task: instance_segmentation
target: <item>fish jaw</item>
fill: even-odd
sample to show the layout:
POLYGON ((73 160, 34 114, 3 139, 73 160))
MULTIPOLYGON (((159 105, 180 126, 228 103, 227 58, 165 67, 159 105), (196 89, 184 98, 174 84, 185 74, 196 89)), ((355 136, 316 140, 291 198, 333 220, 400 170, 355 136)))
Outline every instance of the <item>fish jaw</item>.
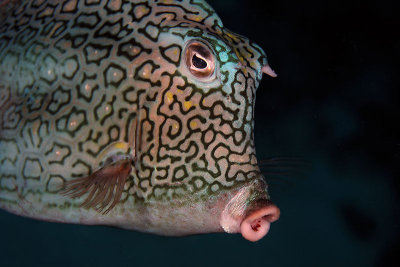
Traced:
POLYGON ((108 224, 127 229, 168 236, 183 236, 187 235, 224 232, 229 233, 241 233, 244 238, 250 241, 254 242, 259 240, 267 234, 271 223, 279 218, 280 213, 279 208, 270 201, 266 184, 263 177, 259 177, 243 184, 234 189, 221 191, 216 194, 212 194, 206 199, 197 199, 194 195, 181 199, 176 199, 171 202, 136 203, 134 210, 130 211, 131 219, 126 219, 118 223, 114 221, 108 224))
POLYGON ((268 233, 271 223, 279 219, 280 213, 279 208, 270 201, 266 188, 264 183, 259 180, 255 180, 254 182, 241 188, 232 198, 227 204, 221 214, 220 224, 226 233, 241 233, 244 238, 253 242, 260 240, 262 238, 268 233))

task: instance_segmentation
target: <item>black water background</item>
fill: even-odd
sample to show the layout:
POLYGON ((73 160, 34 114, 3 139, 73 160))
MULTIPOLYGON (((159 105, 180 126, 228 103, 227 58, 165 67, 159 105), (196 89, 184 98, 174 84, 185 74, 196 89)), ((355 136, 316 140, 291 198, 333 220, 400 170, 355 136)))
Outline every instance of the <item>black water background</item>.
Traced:
POLYGON ((273 199, 281 209, 281 219, 273 224, 267 237, 256 243, 250 243, 237 235, 218 234, 193 236, 181 238, 168 238, 104 227, 92 227, 47 223, 19 217, 0 211, 0 266, 222 266, 246 266, 250 265, 269 266, 388 266, 399 262, 400 248, 399 207, 399 151, 400 147, 399 114, 399 34, 400 24, 393 3, 388 1, 301 1, 209 0, 210 4, 215 8, 227 27, 250 38, 266 50, 271 65, 279 75, 277 79, 264 78, 257 93, 255 137, 258 159, 274 156, 298 156, 313 163, 307 175, 272 179, 270 190, 273 199))

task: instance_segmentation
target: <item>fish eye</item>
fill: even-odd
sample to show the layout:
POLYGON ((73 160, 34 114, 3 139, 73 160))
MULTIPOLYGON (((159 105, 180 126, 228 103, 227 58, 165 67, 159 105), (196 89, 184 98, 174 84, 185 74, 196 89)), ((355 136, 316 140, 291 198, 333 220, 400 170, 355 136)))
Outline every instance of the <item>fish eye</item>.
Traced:
POLYGON ((206 45, 199 41, 191 41, 187 46, 185 52, 185 60, 186 66, 193 75, 199 78, 205 78, 209 77, 214 73, 215 65, 215 59, 210 49, 206 45))

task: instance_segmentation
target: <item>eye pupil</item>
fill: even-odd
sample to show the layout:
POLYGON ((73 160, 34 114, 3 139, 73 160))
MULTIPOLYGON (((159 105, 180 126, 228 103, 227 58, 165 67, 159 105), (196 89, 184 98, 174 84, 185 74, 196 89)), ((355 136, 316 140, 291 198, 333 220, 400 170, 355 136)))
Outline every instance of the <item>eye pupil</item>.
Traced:
POLYGON ((202 59, 196 56, 198 55, 194 54, 192 58, 192 63, 195 67, 199 69, 203 69, 207 67, 207 62, 202 59))

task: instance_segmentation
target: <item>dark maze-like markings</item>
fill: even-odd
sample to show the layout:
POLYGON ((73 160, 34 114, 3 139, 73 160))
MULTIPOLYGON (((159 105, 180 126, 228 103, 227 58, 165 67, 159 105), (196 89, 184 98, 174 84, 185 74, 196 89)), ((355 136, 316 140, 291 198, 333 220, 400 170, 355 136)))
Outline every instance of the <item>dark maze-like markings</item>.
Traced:
POLYGON ((143 81, 146 82, 150 83, 151 87, 157 87, 161 86, 161 83, 159 79, 155 81, 155 82, 150 79, 151 75, 155 73, 153 72, 160 68, 160 65, 156 64, 153 60, 146 60, 146 61, 141 64, 142 65, 137 66, 135 72, 134 76, 135 80, 143 81), (147 74, 147 70, 144 68, 147 66, 150 66, 151 68, 150 73, 149 73, 144 76, 143 75, 145 71, 147 74), (148 75, 150 77, 144 77, 148 75))
MULTIPOLYGON (((219 165, 217 165, 216 168, 217 168, 217 172, 216 173, 215 172, 213 176, 216 177, 220 176, 220 174, 221 174, 219 169, 219 165)), ((179 102, 176 100, 176 96, 174 96, 174 102, 170 105, 172 105, 176 102, 179 102)), ((222 118, 222 114, 220 117, 222 118)), ((211 110, 213 109, 212 107, 211 110)), ((225 120, 228 121, 230 120, 225 120)), ((215 103, 214 105, 216 105, 215 103)), ((215 117, 217 117, 216 115, 215 117)), ((207 171, 209 171, 208 169, 207 171)), ((182 115, 182 112, 181 113, 182 115)), ((189 126, 188 127, 189 129, 189 126)))
POLYGON ((125 42, 123 42, 118 45, 117 56, 122 56, 126 57, 129 61, 132 61, 138 57, 142 55, 143 57, 142 53, 146 53, 150 55, 152 53, 152 49, 145 48, 144 46, 135 40, 135 38, 131 38, 125 42), (136 50, 133 49, 136 48, 136 50))
POLYGON ((42 175, 44 171, 44 168, 40 160, 37 156, 27 156, 24 160, 23 166, 22 169, 22 175, 25 180, 29 179, 40 180, 42 175))
POLYGON ((146 27, 140 28, 138 29, 138 33, 143 34, 145 37, 154 42, 158 42, 160 33, 160 29, 159 25, 156 24, 151 21, 150 21, 144 26, 146 27), (156 34, 155 35, 155 36, 152 35, 156 34))
POLYGON ((96 10, 92 12, 88 13, 81 12, 73 21, 72 27, 78 27, 84 29, 92 30, 96 28, 100 22, 101 20, 101 18, 96 10))
POLYGON ((152 14, 152 10, 153 8, 147 2, 135 3, 131 3, 130 9, 128 13, 128 15, 130 15, 132 23, 133 22, 140 23, 142 20, 146 18, 152 14), (138 10, 138 12, 136 12, 140 14, 136 14, 135 10, 138 10), (137 17, 136 15, 137 15, 139 16, 137 17))
POLYGON ((24 46, 33 39, 38 32, 40 30, 37 28, 35 28, 31 26, 27 26, 20 34, 18 34, 17 38, 14 39, 13 44, 19 46, 24 46))
POLYGON ((3 118, 1 122, 2 122, 1 127, 2 125, 2 130, 16 130, 20 122, 22 116, 21 115, 21 111, 19 110, 17 105, 13 104, 11 105, 9 105, 7 110, 4 110, 4 113, 2 114, 3 118))
POLYGON ((125 80, 127 75, 127 71, 124 67, 112 62, 105 69, 103 73, 104 81, 104 88, 106 88, 110 86, 110 85, 114 87, 115 88, 119 88, 119 87, 124 80, 125 80))
POLYGON ((159 47, 161 55, 162 55, 164 59, 178 67, 181 61, 181 57, 182 49, 178 44, 171 44, 165 47, 161 46, 159 47), (170 51, 174 49, 176 49, 179 51, 170 51), (171 53, 173 54, 171 55, 167 55, 171 53), (174 56, 178 58, 173 58, 174 56))
POLYGON ((68 52, 67 48, 72 47, 70 48, 78 49, 87 41, 89 34, 87 33, 71 33, 67 32, 55 42, 54 47, 58 49, 61 54, 68 52))
POLYGON ((48 164, 50 165, 55 164, 64 165, 67 158, 71 156, 72 152, 68 145, 55 141, 48 150, 44 152, 44 156, 48 156, 49 159, 48 164))
POLYGON ((122 18, 115 22, 106 21, 103 25, 102 23, 101 27, 94 32, 94 38, 103 38, 110 39, 115 41, 119 41, 125 37, 133 32, 133 30, 128 27, 128 25, 123 26, 122 18))
POLYGON ((26 119, 22 125, 19 137, 23 140, 22 142, 26 148, 36 149, 40 149, 44 141, 50 132, 50 124, 48 121, 44 120, 39 116, 38 116, 33 119, 26 119))
POLYGON ((86 64, 94 63, 98 66, 101 66, 103 61, 107 60, 111 54, 111 50, 113 47, 111 44, 107 45, 100 44, 96 43, 88 43, 83 50, 85 55, 86 64))
POLYGON ((76 85, 77 97, 80 101, 84 100, 85 102, 90 103, 93 101, 93 96, 96 91, 100 90, 100 87, 97 81, 98 74, 94 73, 95 74, 87 74, 85 71, 82 78, 78 84, 76 85), (89 96, 86 94, 90 94, 89 96))
POLYGON ((58 79, 59 78, 55 70, 56 66, 58 62, 57 58, 53 55, 49 53, 50 54, 48 54, 44 56, 42 64, 40 66, 39 71, 40 77, 38 78, 46 83, 47 83, 47 85, 51 87, 58 79))
POLYGON ((64 107, 68 106, 71 100, 71 90, 62 88, 61 86, 52 92, 49 103, 48 104, 46 109, 50 114, 54 115, 61 112, 64 107))
POLYGON ((110 101, 106 102, 106 95, 103 95, 102 99, 100 100, 98 104, 94 106, 94 117, 96 121, 99 121, 100 125, 102 125, 103 126, 105 121, 112 116, 113 116, 114 112, 114 103, 116 99, 116 98, 115 94, 110 101), (105 114, 101 114, 102 110, 104 112, 105 109, 108 112, 105 114))
MULTIPOLYGON (((214 12, 202 4, 198 4, 202 12, 188 10, 178 2, 172 5, 159 2, 151 7, 148 2, 125 4, 115 8, 109 2, 103 1, 96 3, 88 1, 82 2, 82 11, 78 11, 77 7, 67 6, 66 2, 59 5, 43 4, 39 7, 43 14, 51 9, 63 15, 63 19, 50 20, 53 14, 34 17, 33 13, 26 16, 22 11, 13 15, 20 18, 20 26, 17 19, 9 26, 22 31, 23 35, 17 38, 1 36, 0 55, 10 40, 25 51, 24 60, 35 65, 42 60, 42 79, 49 87, 58 88, 49 91, 50 99, 46 106, 47 112, 52 115, 57 130, 68 133, 72 140, 76 140, 76 133, 84 127, 88 134, 78 142, 77 148, 81 152, 72 166, 85 165, 89 173, 94 168, 83 154, 96 158, 107 146, 102 140, 117 141, 121 137, 128 142, 135 120, 140 119, 139 126, 147 131, 142 133, 143 143, 140 157, 134 180, 145 195, 135 190, 134 197, 170 197, 175 194, 170 190, 202 190, 207 187, 210 191, 232 185, 231 181, 239 175, 249 176, 253 171, 243 171, 233 166, 251 164, 251 162, 234 163, 229 161, 229 154, 248 155, 248 148, 254 146, 252 141, 245 142, 249 137, 253 128, 251 115, 255 84, 260 80, 240 70, 235 74, 235 78, 231 85, 232 92, 228 95, 222 91, 222 86, 209 89, 206 93, 178 72, 170 73, 163 71, 159 79, 154 79, 156 73, 162 70, 166 62, 179 67, 181 63, 182 46, 176 42, 153 50, 148 42, 157 43, 168 32, 185 40, 185 36, 207 40, 214 48, 218 43, 212 38, 219 37, 223 30, 219 21, 212 18, 214 12), (114 107, 115 97, 107 98, 102 89, 110 86, 116 88, 124 87, 126 80, 134 79, 148 84, 148 89, 143 85, 129 87, 125 90, 119 89, 124 101, 119 108, 114 107), (167 76, 171 79, 168 88, 183 91, 191 88, 185 97, 174 94, 168 108, 173 114, 161 112, 167 92, 160 81, 167 76), (225 145, 228 155, 217 157, 215 153, 222 143, 216 136, 231 140, 237 148, 233 150, 225 145), (71 106, 85 102, 93 107, 96 122, 93 126, 89 124, 87 111, 71 106), (114 119, 117 115, 120 121, 127 120, 126 127, 122 128, 116 139, 110 138, 112 129, 118 127, 114 119), (99 116, 96 111, 106 99, 110 100, 111 112, 103 117, 99 116), (64 65, 64 70, 69 62, 72 71, 61 75, 45 72, 51 69, 64 65), (108 16, 108 20, 100 23, 101 12, 89 10, 102 3, 108 16), (69 57, 56 58, 53 54, 42 55, 45 49, 53 49, 60 55, 76 51, 69 57), (83 119, 76 120, 77 126, 71 127, 66 124, 73 114, 83 115, 83 119), (138 60, 133 72, 133 77, 129 77, 130 70, 123 64, 138 60), (179 50, 177 59, 167 55, 170 48, 179 50), (143 105, 152 101, 160 103, 158 107, 152 108, 143 105), (93 64, 104 69, 102 74, 93 72, 93 64), (120 62, 107 60, 114 55, 125 60, 120 62), (203 101, 215 97, 224 100, 212 101, 204 106, 203 101), (162 62, 150 58, 158 52, 162 57, 162 62), (60 84, 68 80, 68 84, 78 81, 74 88, 60 84), (131 24, 126 23, 126 18, 117 18, 122 14, 130 16, 131 24), (184 106, 182 101, 193 101, 193 105, 188 108, 184 106), (227 162, 228 168, 222 167, 218 164, 219 159, 227 162), (51 47, 43 41, 50 37, 54 40, 51 47), (211 167, 206 158, 211 156, 216 166, 211 167), (104 137, 97 127, 102 125, 106 127, 104 137), (156 195, 153 191, 165 187, 164 193, 156 195), (235 84, 245 87, 240 93, 236 91, 235 84), (144 67, 149 67, 150 71, 149 75, 143 75, 144 67), (39 42, 31 39, 39 35, 43 36, 39 42), (38 23, 46 24, 39 33, 38 23), (244 122, 237 127, 232 124, 240 120, 244 122), (170 119, 179 125, 176 130, 172 125, 170 119), (198 135, 198 142, 189 141, 198 135), (210 116, 195 115, 197 111, 210 116), (130 92, 136 95, 136 99, 129 97, 130 92), (205 29, 205 24, 212 26, 211 30, 205 29), (167 18, 169 14, 173 15, 170 22, 167 18), (198 28, 193 30, 188 30, 188 26, 198 28), (156 125, 155 118, 160 119, 160 123, 156 125), (229 133, 221 128, 231 128, 229 133), (146 100, 139 96, 147 94, 146 100), (188 182, 188 187, 179 182, 188 182), (150 116, 154 110, 157 116, 150 116), (100 74, 104 83, 100 84, 100 74), (201 124, 196 127, 191 127, 196 123, 201 124), (77 51, 81 51, 81 55, 77 56, 77 51), (163 181, 159 185, 154 181, 163 181), (111 45, 118 41, 118 46, 111 45), (205 153, 210 148, 212 153, 205 153), (78 65, 75 69, 73 61, 78 65), (231 169, 234 174, 229 176, 231 169), (154 90, 164 90, 157 93, 154 90), (149 192, 152 185, 154 190, 149 192), (242 78, 238 79, 239 72, 242 78)), ((223 37, 227 43, 240 45, 239 53, 247 52, 253 58, 258 47, 248 48, 245 40, 236 36, 236 40, 225 33, 223 37)), ((228 53, 228 62, 236 62, 236 54, 228 53)), ((251 71, 255 70, 245 56, 245 64, 251 71)), ((219 47, 225 52, 227 48, 223 45, 219 47)), ((218 51, 215 56, 221 61, 218 51)), ((221 69, 221 73, 228 72, 221 69)), ((76 172, 73 176, 80 176, 76 172)))
POLYGON ((72 139, 76 136, 78 132, 83 130, 82 129, 82 128, 90 123, 87 120, 86 114, 85 110, 77 108, 74 105, 71 110, 67 113, 59 118, 55 121, 56 130, 60 132, 66 132, 72 139), (76 123, 72 124, 74 119, 74 117, 79 117, 79 122, 77 121, 76 123), (71 125, 71 130, 70 128, 71 125))
POLYGON ((38 20, 41 24, 45 24, 48 20, 52 19, 52 17, 56 8, 58 7, 58 4, 53 5, 50 1, 49 1, 41 11, 37 12, 35 18, 37 22, 38 20))
POLYGON ((36 41, 33 41, 28 49, 26 49, 23 55, 23 60, 24 60, 32 64, 35 64, 37 61, 41 53, 41 51, 46 49, 50 46, 48 44, 44 44, 36 41))
MULTIPOLYGON (((16 185, 17 178, 16 175, 10 174, 11 175, 5 174, 1 174, 0 177, 0 191, 15 192, 16 192, 18 188, 14 185, 16 185)), ((2 165, 3 163, 0 162, 2 165)))

